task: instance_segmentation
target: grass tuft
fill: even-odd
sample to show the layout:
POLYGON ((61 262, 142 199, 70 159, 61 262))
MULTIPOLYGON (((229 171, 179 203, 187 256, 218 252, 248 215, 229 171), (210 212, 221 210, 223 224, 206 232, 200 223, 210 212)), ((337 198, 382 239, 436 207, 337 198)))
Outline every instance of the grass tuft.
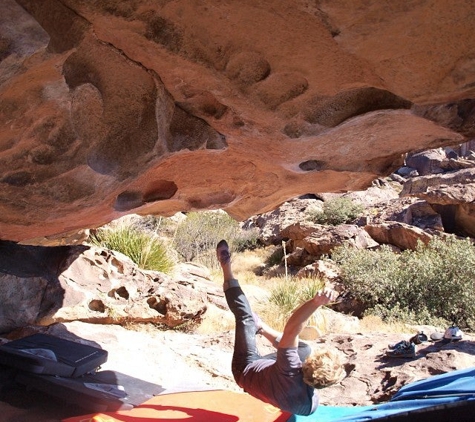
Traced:
POLYGON ((119 252, 127 256, 140 268, 147 270, 152 270, 169 273, 174 269, 174 261, 169 257, 166 246, 157 237, 128 225, 117 225, 117 226, 98 229, 90 238, 90 243, 119 252))

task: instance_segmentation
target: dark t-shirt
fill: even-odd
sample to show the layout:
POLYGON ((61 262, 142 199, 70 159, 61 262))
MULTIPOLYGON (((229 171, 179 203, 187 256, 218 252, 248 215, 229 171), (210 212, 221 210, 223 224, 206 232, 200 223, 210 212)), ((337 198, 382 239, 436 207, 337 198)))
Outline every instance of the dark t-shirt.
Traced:
POLYGON ((269 359, 260 359, 253 362, 246 367, 238 381, 238 385, 251 395, 263 401, 293 414, 304 415, 308 415, 314 412, 318 405, 318 396, 314 388, 306 384, 303 380, 302 363, 298 355, 297 348, 277 348, 277 360, 269 359))

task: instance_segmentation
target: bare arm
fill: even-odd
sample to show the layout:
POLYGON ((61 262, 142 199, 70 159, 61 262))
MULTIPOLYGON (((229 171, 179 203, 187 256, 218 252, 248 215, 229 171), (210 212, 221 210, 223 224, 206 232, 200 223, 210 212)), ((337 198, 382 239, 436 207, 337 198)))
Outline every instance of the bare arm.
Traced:
POLYGON ((324 289, 316 294, 313 298, 304 303, 294 311, 285 326, 283 334, 278 346, 280 348, 298 347, 299 336, 301 332, 305 327, 308 320, 319 307, 335 300, 339 293, 328 289, 324 289))
POLYGON ((282 337, 282 332, 279 332, 263 322, 261 322, 262 328, 263 329, 259 333, 264 337, 276 348, 278 347, 280 338, 282 337))

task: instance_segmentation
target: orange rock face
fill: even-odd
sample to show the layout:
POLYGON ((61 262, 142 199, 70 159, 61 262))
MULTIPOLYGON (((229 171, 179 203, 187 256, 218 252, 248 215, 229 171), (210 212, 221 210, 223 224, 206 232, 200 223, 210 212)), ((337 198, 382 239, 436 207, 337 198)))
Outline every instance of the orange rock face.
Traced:
POLYGON ((179 211, 223 209, 238 220, 270 210, 292 197, 308 193, 337 192, 364 189, 377 177, 387 175, 402 164, 405 152, 461 143, 475 136, 475 6, 471 0, 420 0, 388 5, 379 1, 306 0, 213 0, 151 1, 3 0, 0 27, 0 238, 34 244, 58 243, 80 229, 98 226, 129 213, 171 215, 179 211))

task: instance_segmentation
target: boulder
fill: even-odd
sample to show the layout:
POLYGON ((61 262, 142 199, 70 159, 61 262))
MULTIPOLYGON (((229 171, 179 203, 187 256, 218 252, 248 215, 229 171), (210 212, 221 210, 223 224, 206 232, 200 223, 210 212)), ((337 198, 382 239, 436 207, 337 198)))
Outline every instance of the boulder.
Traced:
POLYGON ((444 231, 444 228, 441 215, 434 210, 433 207, 424 200, 416 197, 406 196, 401 196, 397 198, 389 200, 383 203, 377 204, 365 210, 366 219, 362 223, 362 225, 375 224, 382 224, 388 222, 398 222, 413 226, 429 232, 434 231, 444 231))
POLYGON ((180 266, 171 276, 159 272, 140 270, 127 256, 101 248, 90 247, 68 264, 58 278, 64 289, 65 295, 60 309, 41 318, 38 323, 47 324, 77 320, 96 323, 109 324, 139 323, 152 322, 174 327, 200 318, 206 310, 209 302, 225 307, 223 291, 215 284, 211 282, 209 272, 205 268, 194 265, 180 266), (193 271, 188 274, 187 269, 193 271))
POLYGON ((318 278, 333 283, 340 281, 340 269, 333 261, 329 260, 318 260, 300 269, 296 274, 296 278, 318 278))
POLYGON ((416 227, 407 224, 395 222, 385 222, 387 223, 375 224, 369 224, 364 227, 364 229, 369 235, 373 239, 380 244, 385 244, 395 246, 401 250, 407 250, 405 249, 415 250, 419 241, 427 245, 433 236, 425 231, 416 227))
POLYGON ((259 231, 259 239, 263 245, 279 245, 284 239, 282 232, 284 228, 293 224, 306 220, 308 211, 321 210, 323 206, 323 200, 315 198, 304 198, 296 198, 286 202, 279 206, 275 210, 252 217, 244 221, 241 226, 245 229, 250 229, 257 228, 259 231))
POLYGON ((374 182, 372 186, 368 187, 368 189, 360 191, 355 191, 340 195, 343 197, 348 198, 355 202, 355 203, 363 205, 366 210, 379 205, 383 205, 394 199, 399 198, 399 184, 397 184, 397 189, 385 180, 382 180, 380 183, 374 182))
POLYGON ((282 237, 290 240, 287 242, 289 252, 298 251, 299 248, 309 255, 316 259, 329 254, 333 248, 348 243, 358 248, 364 249, 378 246, 378 243, 371 238, 366 231, 356 225, 344 224, 336 226, 327 226, 310 223, 296 223, 285 228, 281 233, 282 237))
POLYGON ((410 179, 405 182, 401 195, 413 196, 424 200, 440 215, 445 232, 466 236, 475 237, 475 168, 468 168, 438 175, 434 175, 410 179))
POLYGON ((28 253, 30 260, 22 266, 18 261, 6 260, 4 255, 0 255, 2 270, 0 274, 0 293, 3 305, 0 332, 7 332, 31 324, 46 326, 60 322, 79 321, 101 324, 155 323, 175 327, 190 321, 200 320, 210 303, 224 309, 226 304, 221 287, 211 281, 209 271, 204 267, 193 264, 179 265, 172 274, 141 270, 127 257, 117 252, 93 246, 52 247, 48 248, 8 244, 10 257, 28 253))
POLYGON ((428 150, 421 152, 408 154, 405 161, 407 166, 416 170, 418 175, 422 176, 441 173, 445 172, 445 169, 442 164, 444 161, 448 161, 445 151, 441 148, 438 149, 434 149, 428 150))
MULTIPOLYGON (((411 176, 424 176, 445 173, 449 171, 453 171, 475 167, 475 161, 468 158, 459 157, 457 153, 451 148, 438 148, 417 153, 409 154, 406 158, 406 163, 410 168, 414 168, 418 174, 411 174, 411 176)), ((400 173, 401 169, 397 171, 400 173)))

